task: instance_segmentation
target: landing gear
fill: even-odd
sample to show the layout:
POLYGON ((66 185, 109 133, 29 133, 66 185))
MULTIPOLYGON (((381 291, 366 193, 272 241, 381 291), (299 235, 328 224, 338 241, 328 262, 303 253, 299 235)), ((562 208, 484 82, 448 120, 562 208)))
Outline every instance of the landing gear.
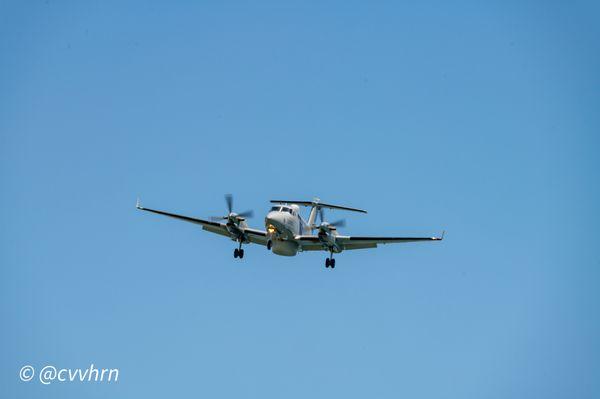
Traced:
POLYGON ((335 268, 335 259, 333 258, 333 254, 331 251, 329 258, 326 258, 325 263, 325 267, 328 268, 328 267, 335 268))
POLYGON ((244 254, 244 250, 242 249, 234 249, 234 258, 238 258, 239 257, 240 259, 243 258, 244 254))
POLYGON ((244 255, 244 250, 240 247, 242 246, 242 242, 240 240, 239 247, 239 248, 234 249, 234 258, 238 258, 242 259, 244 255))
POLYGON ((272 246, 272 242, 273 241, 269 240, 267 242, 267 249, 270 250, 271 250, 272 246))

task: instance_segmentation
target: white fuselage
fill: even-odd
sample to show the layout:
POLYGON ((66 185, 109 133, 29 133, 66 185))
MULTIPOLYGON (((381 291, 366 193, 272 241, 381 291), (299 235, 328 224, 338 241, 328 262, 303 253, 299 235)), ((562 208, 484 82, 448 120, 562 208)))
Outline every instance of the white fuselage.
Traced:
POLYGON ((293 240, 296 235, 310 234, 310 228, 306 222, 301 218, 298 205, 293 204, 289 205, 281 205, 273 206, 265 218, 265 225, 268 236, 272 243, 272 250, 274 254, 285 256, 293 256, 297 254, 299 248, 298 244, 293 240))

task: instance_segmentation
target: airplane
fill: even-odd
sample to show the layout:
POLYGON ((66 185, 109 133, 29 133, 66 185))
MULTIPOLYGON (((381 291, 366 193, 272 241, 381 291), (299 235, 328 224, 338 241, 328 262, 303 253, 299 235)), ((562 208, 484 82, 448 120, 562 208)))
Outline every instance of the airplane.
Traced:
POLYGON ((325 262, 325 267, 334 269, 336 265, 334 254, 338 254, 345 250, 375 248, 380 244, 401 243, 427 241, 441 241, 444 237, 444 233, 439 237, 389 237, 347 236, 338 234, 337 227, 345 227, 345 220, 330 222, 325 222, 323 209, 342 210, 367 214, 365 210, 320 202, 320 198, 315 198, 311 201, 279 200, 271 200, 272 207, 265 217, 265 231, 248 227, 246 219, 253 217, 253 211, 233 212, 233 197, 230 193, 225 198, 228 214, 224 216, 216 216, 206 220, 143 207, 138 199, 136 209, 170 217, 199 225, 204 230, 227 237, 238 243, 238 248, 234 249, 233 257, 241 259, 245 256, 242 245, 252 243, 265 246, 276 255, 285 256, 295 256, 298 252, 311 251, 325 251, 330 253, 325 262), (311 208, 306 221, 300 216, 300 206, 311 208), (318 215, 321 223, 316 223, 318 215))

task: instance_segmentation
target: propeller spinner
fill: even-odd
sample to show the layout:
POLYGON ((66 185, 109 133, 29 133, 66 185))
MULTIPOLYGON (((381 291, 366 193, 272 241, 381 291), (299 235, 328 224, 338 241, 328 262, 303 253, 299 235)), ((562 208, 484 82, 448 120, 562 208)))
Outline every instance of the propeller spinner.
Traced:
POLYGON ((214 216, 210 219, 214 221, 223 220, 228 220, 228 221, 236 224, 248 218, 253 217, 253 211, 249 210, 244 212, 237 213, 233 212, 233 198, 232 194, 225 194, 225 200, 227 207, 228 215, 224 216, 214 216))

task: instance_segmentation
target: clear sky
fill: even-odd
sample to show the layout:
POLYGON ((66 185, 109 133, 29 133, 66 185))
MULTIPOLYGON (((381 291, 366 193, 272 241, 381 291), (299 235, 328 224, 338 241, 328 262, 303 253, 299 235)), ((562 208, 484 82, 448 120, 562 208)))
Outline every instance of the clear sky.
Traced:
POLYGON ((0 397, 15 398, 195 397, 200 398, 596 398, 600 397, 600 262, 599 249, 600 9, 594 2, 413 2, 407 3, 309 2, 58 2, 52 0, 0 3, 0 321, 0 397), (313 198, 369 210, 369 215, 329 212, 330 219, 348 218, 342 233, 366 235, 435 235, 447 230, 444 242, 385 246, 375 249, 339 254, 335 271, 323 267, 324 253, 305 253, 293 258, 277 257, 260 246, 248 245, 243 261, 232 258, 234 243, 192 225, 134 210, 137 195, 146 206, 202 217, 225 213, 223 193, 234 193, 236 210, 255 209, 251 225, 260 228, 271 197, 313 198), (91 365, 121 369, 118 384, 20 382, 18 375, 21 365, 85 368, 91 365))

